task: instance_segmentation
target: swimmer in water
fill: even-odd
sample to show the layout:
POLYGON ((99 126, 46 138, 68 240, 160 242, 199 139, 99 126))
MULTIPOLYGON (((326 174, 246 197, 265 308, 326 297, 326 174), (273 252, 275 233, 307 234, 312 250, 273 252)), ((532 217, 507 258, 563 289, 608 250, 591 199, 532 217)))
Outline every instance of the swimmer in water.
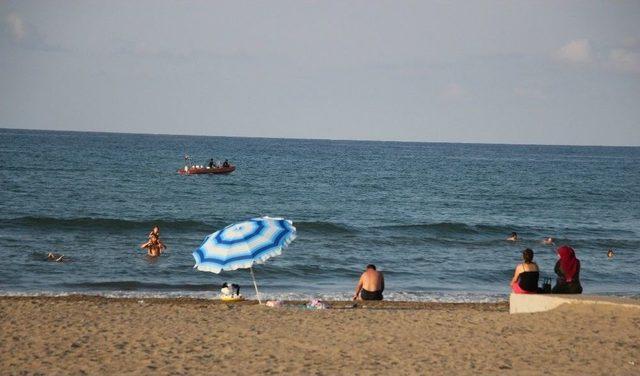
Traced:
POLYGON ((554 245, 555 243, 555 239, 551 237, 548 237, 543 239, 542 243, 546 245, 554 245))
POLYGON ((160 231, 159 226, 155 225, 154 225, 152 229, 148 235, 148 239, 149 238, 153 235, 154 235, 159 238, 160 236, 160 231))
POLYGON ((147 242, 140 245, 140 248, 145 249, 147 249, 148 255, 154 257, 160 256, 161 253, 164 246, 164 245, 160 243, 157 236, 153 234, 150 234, 149 239, 147 242))
POLYGON ((510 241, 514 242, 519 240, 518 236, 516 232, 512 232, 510 236, 505 240, 510 241))
POLYGON ((160 231, 159 226, 155 225, 154 226, 151 231, 148 235, 148 240, 151 240, 152 236, 155 236, 155 239, 160 248, 160 253, 161 253, 167 248, 165 244, 160 240, 160 231))
POLYGON ((614 257, 615 256, 615 252, 611 249, 609 249, 607 253, 607 257, 610 259, 614 257))
POLYGON ((59 262, 63 262, 68 260, 61 254, 49 252, 47 255, 47 261, 59 262))

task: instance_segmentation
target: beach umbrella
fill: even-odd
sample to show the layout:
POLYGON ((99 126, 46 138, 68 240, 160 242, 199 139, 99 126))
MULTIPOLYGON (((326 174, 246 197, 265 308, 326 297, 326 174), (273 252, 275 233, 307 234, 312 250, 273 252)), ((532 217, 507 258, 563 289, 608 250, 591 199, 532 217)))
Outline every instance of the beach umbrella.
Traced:
POLYGON ((253 271, 253 265, 265 262, 269 258, 281 254, 283 248, 287 247, 296 238, 296 230, 291 221, 281 218, 261 217, 229 225, 223 229, 206 236, 199 248, 192 253, 196 263, 194 267, 198 270, 219 273, 224 270, 233 270, 246 268, 250 269, 251 274, 259 303, 261 304, 259 292, 253 271))

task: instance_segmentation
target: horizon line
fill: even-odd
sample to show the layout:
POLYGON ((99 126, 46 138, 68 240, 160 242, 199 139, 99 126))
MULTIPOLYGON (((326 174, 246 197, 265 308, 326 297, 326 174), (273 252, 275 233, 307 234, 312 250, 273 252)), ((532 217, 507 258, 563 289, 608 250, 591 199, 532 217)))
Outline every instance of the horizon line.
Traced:
POLYGON ((457 144, 480 145, 530 146, 547 146, 570 147, 608 147, 631 148, 638 148, 640 145, 606 145, 584 144, 550 144, 528 143, 492 142, 454 141, 430 141, 420 140, 416 141, 404 140, 355 139, 345 138, 331 139, 333 138, 311 138, 289 137, 248 136, 228 135, 181 134, 167 133, 154 133, 134 132, 118 131, 74 130, 45 129, 33 128, 9 128, 0 126, 0 129, 7 130, 28 131, 85 133, 108 134, 139 135, 202 137, 237 138, 278 140, 276 139, 311 141, 366 142, 411 143, 440 144, 457 144))

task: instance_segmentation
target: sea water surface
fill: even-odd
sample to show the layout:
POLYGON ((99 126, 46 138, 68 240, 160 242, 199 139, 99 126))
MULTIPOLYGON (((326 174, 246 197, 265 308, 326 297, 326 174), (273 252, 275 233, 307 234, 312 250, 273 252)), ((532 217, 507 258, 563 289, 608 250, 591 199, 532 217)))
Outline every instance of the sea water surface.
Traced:
POLYGON ((582 264, 581 277, 585 292, 640 296, 640 148, 454 144, 239 138, 35 131, 0 129, 0 295, 63 294, 97 294, 109 296, 187 296, 214 297, 223 281, 240 283, 246 295, 253 296, 249 271, 243 270, 214 274, 195 270, 192 254, 205 236, 233 222, 264 215, 290 218, 298 230, 298 238, 280 255, 255 268, 257 281, 267 298, 349 298, 365 264, 374 263, 386 274, 386 299, 438 301, 489 301, 506 299, 509 281, 525 247, 533 248, 543 276, 552 276, 556 257, 553 247, 540 244, 547 235, 574 247, 582 264), (202 165, 210 158, 230 160, 238 169, 230 175, 182 176, 177 173, 186 151, 202 165), (152 261, 138 248, 154 223, 159 225, 169 251, 152 261), (44 261, 48 251, 61 252, 72 260, 64 264, 44 261), (523 238, 515 244, 504 240, 513 230, 523 238), (612 260, 605 256, 609 247, 617 252, 612 260))

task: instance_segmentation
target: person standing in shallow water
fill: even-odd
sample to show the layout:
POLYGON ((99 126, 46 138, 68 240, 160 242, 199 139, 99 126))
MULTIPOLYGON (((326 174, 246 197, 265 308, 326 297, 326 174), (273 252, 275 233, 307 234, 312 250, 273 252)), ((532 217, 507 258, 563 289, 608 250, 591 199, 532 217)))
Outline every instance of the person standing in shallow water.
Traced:
POLYGON ((155 225, 152 229, 150 233, 148 234, 148 238, 150 241, 152 236, 155 236, 156 240, 160 250, 161 254, 166 248, 165 244, 160 240, 160 231, 159 226, 155 225))
POLYGON ((565 245, 558 248, 556 252, 559 258, 554 268, 554 270, 558 276, 556 283, 552 290, 552 293, 565 294, 581 294, 583 290, 579 279, 580 269, 580 262, 575 255, 575 251, 570 247, 565 245))
POLYGON ((147 249, 148 255, 154 257, 160 256, 161 252, 161 246, 158 237, 152 234, 149 236, 149 240, 145 243, 141 244, 140 248, 145 249, 147 249))
POLYGON ((359 299, 364 300, 383 300, 382 292, 384 291, 384 277, 382 272, 377 271, 375 265, 369 264, 366 269, 362 274, 357 285, 353 300, 359 299))
POLYGON ((152 229, 148 236, 148 241, 140 245, 140 248, 147 249, 148 255, 155 257, 160 255, 166 247, 160 239, 160 231, 159 226, 155 225, 152 229))

